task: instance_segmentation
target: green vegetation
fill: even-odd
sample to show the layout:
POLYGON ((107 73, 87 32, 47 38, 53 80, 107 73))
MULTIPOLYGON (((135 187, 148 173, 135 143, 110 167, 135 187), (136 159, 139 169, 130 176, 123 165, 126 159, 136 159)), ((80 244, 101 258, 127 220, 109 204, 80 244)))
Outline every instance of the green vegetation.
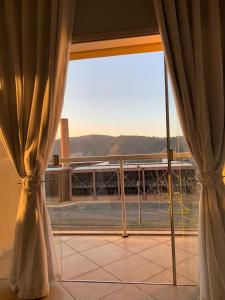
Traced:
MULTIPOLYGON (((158 137, 134 136, 120 136, 116 137, 105 135, 85 135, 87 136, 74 137, 70 137, 70 148, 73 155, 83 156, 104 155, 119 155, 140 154, 155 153, 166 152, 166 138, 158 137)), ((188 151, 188 148, 183 137, 171 137, 171 147, 178 152, 188 151), (178 143, 179 145, 179 150, 178 147, 178 143)), ((59 155, 60 139, 55 141, 54 153, 59 155)))

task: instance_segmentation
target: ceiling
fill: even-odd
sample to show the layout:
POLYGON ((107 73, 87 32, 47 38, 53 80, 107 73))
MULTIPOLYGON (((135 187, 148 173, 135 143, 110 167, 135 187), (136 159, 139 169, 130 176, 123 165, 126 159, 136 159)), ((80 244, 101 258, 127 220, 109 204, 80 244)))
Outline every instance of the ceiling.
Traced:
POLYGON ((75 18, 73 33, 73 42, 75 43, 86 42, 119 38, 131 37, 155 34, 159 34, 156 18, 153 2, 153 0, 77 0, 75 18))

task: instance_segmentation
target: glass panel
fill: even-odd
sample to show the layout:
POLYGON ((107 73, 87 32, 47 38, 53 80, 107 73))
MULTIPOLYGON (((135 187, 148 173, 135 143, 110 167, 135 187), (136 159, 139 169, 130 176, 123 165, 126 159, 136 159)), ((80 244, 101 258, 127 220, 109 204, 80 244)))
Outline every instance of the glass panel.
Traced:
POLYGON ((125 172, 126 210, 127 214, 127 224, 128 230, 142 231, 142 233, 150 233, 150 236, 143 235, 141 236, 143 244, 139 255, 162 267, 162 271, 158 274, 149 278, 148 282, 157 283, 172 283, 172 258, 170 242, 170 231, 169 208, 168 194, 167 173, 167 163, 163 162, 162 159, 143 161, 135 161, 135 163, 128 163, 124 164, 125 172))
MULTIPOLYGON (((114 230, 121 230, 121 211, 120 198, 118 192, 118 163, 116 166, 117 169, 108 171, 101 167, 99 169, 99 162, 96 163, 92 162, 92 165, 84 166, 84 164, 80 166, 72 167, 67 166, 55 168, 47 168, 45 175, 45 187, 47 204, 53 230, 57 231, 60 230, 66 231, 83 230, 97 230, 101 229, 114 230)), ((111 163, 109 167, 113 167, 111 163)))
MULTIPOLYGON (((175 238, 176 248, 177 280, 178 284, 194 284, 198 283, 198 249, 197 245, 198 233, 198 211, 200 191, 200 186, 197 181, 198 173, 194 160, 190 157, 176 159, 172 164, 173 180, 174 208, 176 240, 175 238)), ((171 144, 173 149, 178 153, 189 152, 189 150, 186 144, 176 111, 171 86, 169 86, 170 100, 170 112, 171 134, 171 144)))
MULTIPOLYGON (((172 283, 169 212, 167 174, 167 162, 160 158, 155 160, 124 161, 125 193, 127 224, 129 230, 135 231, 136 235, 131 235, 126 239, 118 235, 105 235, 105 233, 122 233, 121 206, 121 186, 119 172, 119 161, 107 162, 109 161, 75 162, 62 166, 58 170, 58 188, 52 186, 56 185, 57 179, 46 175, 47 180, 52 187, 46 187, 48 205, 53 228, 57 232, 64 232, 61 241, 61 255, 62 273, 64 279, 96 279, 103 280, 142 281, 159 283, 163 282, 172 283), (90 235, 90 231, 101 235, 90 235)), ((70 135, 70 156, 118 155, 156 153, 166 152, 165 108, 164 95, 163 52, 70 62, 63 116, 69 119, 70 135)), ((60 150, 60 134, 55 144, 54 153, 60 150)))
MULTIPOLYGON (((64 250, 61 239, 61 233, 60 229, 61 219, 62 218, 61 211, 63 205, 62 188, 62 178, 61 176, 63 172, 63 168, 60 166, 56 166, 52 163, 50 163, 45 171, 44 180, 44 188, 46 203, 53 231, 54 240, 55 246, 55 250, 58 262, 58 266, 61 273, 62 268, 61 267, 62 259, 64 255, 64 250)), ((59 149, 54 149, 53 154, 59 157, 60 151, 59 149)), ((57 139, 59 135, 57 131, 57 139)))
MULTIPOLYGON (((170 231, 168 197, 167 170, 167 163, 163 163, 159 158, 158 162, 154 161, 148 161, 136 162, 132 165, 133 171, 127 171, 125 166, 125 186, 126 196, 127 218, 127 225, 129 229, 147 230, 148 231, 163 230, 163 233, 170 231)), ((127 168, 131 166, 128 163, 127 168)))

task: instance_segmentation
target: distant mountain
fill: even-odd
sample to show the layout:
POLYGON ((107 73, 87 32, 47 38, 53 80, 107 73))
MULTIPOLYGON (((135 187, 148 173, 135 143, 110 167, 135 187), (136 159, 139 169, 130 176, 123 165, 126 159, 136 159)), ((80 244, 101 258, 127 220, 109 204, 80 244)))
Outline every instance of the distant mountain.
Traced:
MULTIPOLYGON (((117 155, 140 154, 155 153, 166 152, 166 138, 157 137, 135 136, 120 136, 116 137, 105 135, 84 135, 86 136, 74 137, 70 137, 70 143, 71 155, 80 156, 108 155, 117 155)), ((178 152, 182 152, 189 151, 185 141, 183 137, 171 137, 171 148, 175 149, 178 152)), ((60 147, 60 140, 56 140, 54 147, 54 153, 59 155, 60 147)))

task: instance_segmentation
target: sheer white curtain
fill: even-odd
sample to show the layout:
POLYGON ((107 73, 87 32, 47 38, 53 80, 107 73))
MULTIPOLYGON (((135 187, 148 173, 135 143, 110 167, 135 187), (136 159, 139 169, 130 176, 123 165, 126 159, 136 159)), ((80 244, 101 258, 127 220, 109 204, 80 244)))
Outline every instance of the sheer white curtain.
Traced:
POLYGON ((225 200, 225 190, 222 175, 225 159, 225 0, 154 0, 160 32, 165 50, 166 58, 173 86, 176 104, 183 132, 192 154, 198 166, 201 178, 200 179, 202 186, 200 202, 199 247, 200 281, 200 300, 220 300, 225 299, 225 200))
POLYGON ((55 263, 52 234, 41 185, 42 177, 50 155, 62 108, 66 74, 68 62, 74 16, 75 0, 40 0, 36 1, 24 0, 20 1, 2 0, 0 5, 0 131, 2 140, 21 180, 22 187, 16 224, 10 284, 13 291, 18 292, 19 298, 30 299, 46 296, 49 292, 49 285, 54 282, 57 273, 55 263))

